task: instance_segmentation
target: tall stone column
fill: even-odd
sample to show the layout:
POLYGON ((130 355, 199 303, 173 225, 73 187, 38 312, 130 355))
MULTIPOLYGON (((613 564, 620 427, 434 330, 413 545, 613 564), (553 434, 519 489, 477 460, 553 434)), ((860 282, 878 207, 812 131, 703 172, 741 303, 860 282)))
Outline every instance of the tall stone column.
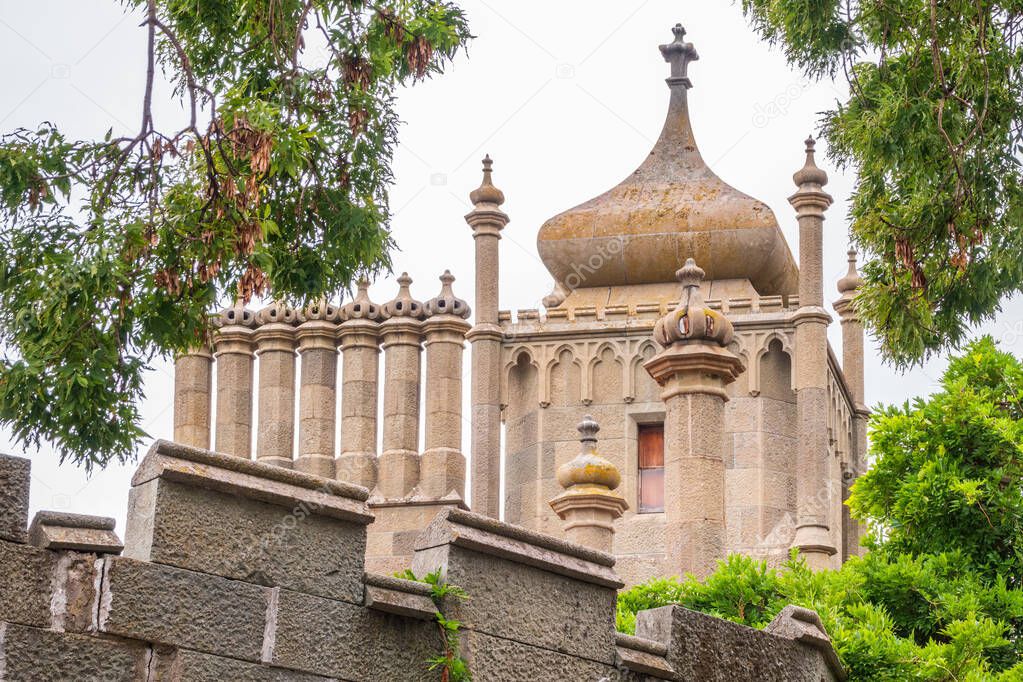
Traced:
POLYGON ((400 288, 396 297, 383 306, 383 314, 387 319, 380 325, 381 345, 384 351, 385 369, 383 408, 383 449, 379 461, 377 489, 381 496, 390 500, 403 498, 410 495, 419 481, 419 426, 422 325, 423 305, 412 298, 409 290, 412 280, 405 272, 398 279, 400 288))
POLYGON ((500 356, 502 332, 498 323, 499 247, 500 233, 510 218, 499 208, 504 201, 504 194, 492 184, 492 160, 487 155, 483 161, 483 183, 469 195, 474 207, 465 219, 474 232, 476 279, 475 324, 467 335, 472 347, 471 433, 472 463, 472 509, 478 513, 498 518, 500 505, 500 356))
POLYGON ((420 490, 423 495, 431 499, 454 498, 465 501, 466 460, 461 450, 462 424, 462 360, 465 336, 470 326, 465 320, 470 314, 470 309, 466 302, 454 296, 451 285, 455 279, 448 270, 441 277, 442 287, 438 296, 426 302, 424 328, 426 356, 425 449, 421 461, 420 490))
POLYGON ((788 199, 797 212, 800 237, 799 308, 793 318, 795 329, 795 386, 797 402, 797 414, 796 495, 797 499, 796 530, 793 544, 806 559, 812 569, 828 568, 837 549, 829 527, 829 502, 837 492, 830 489, 827 423, 827 362, 828 354, 827 327, 831 319, 823 306, 823 231, 824 213, 833 200, 822 188, 827 182, 827 174, 816 166, 814 158, 814 140, 810 137, 806 142, 806 159, 804 167, 795 173, 793 179, 799 190, 788 199))
POLYGON ((256 457, 258 461, 288 468, 293 467, 295 399, 295 311, 279 303, 273 303, 256 313, 257 327, 254 336, 256 344, 256 354, 259 358, 259 383, 258 387, 259 417, 257 428, 256 457))
MULTIPOLYGON (((856 252, 851 249, 848 253, 849 268, 847 274, 838 281, 839 298, 833 305, 841 320, 843 343, 843 373, 854 403, 853 430, 849 465, 843 473, 843 502, 847 501, 852 483, 865 470, 867 421, 870 413, 865 404, 864 369, 864 329, 853 301, 863 283, 856 267, 856 252)), ((860 541, 863 531, 862 525, 852 518, 847 507, 843 504, 843 559, 860 554, 860 541)))
POLYGON ((253 364, 254 356, 253 327, 255 322, 253 313, 239 301, 233 308, 223 310, 215 322, 219 328, 214 338, 214 356, 216 360, 217 384, 215 446, 216 451, 248 459, 251 457, 253 398, 253 364))
POLYGON ((560 467, 557 472, 557 481, 566 490, 548 503, 565 523, 566 536, 570 541, 608 553, 613 552, 614 523, 628 508, 628 502, 616 491, 621 481, 620 471, 611 463, 596 453, 598 425, 588 414, 578 426, 582 448, 580 454, 560 467))
POLYGON ((198 448, 209 449, 211 445, 212 387, 212 377, 213 355, 205 345, 180 356, 175 360, 174 393, 174 441, 180 443, 198 448))
POLYGON ((704 273, 690 257, 676 275, 683 287, 679 306, 655 324, 654 337, 663 350, 645 363, 644 367, 662 388, 661 397, 665 404, 664 441, 666 544, 670 566, 679 572, 690 572, 701 577, 713 572, 717 560, 725 556, 725 479, 722 426, 727 386, 745 370, 741 359, 727 348, 734 334, 731 322, 722 314, 706 307, 700 289, 704 273))
POLYGON ((341 309, 340 318, 345 320, 336 331, 342 354, 341 451, 336 463, 336 478, 373 490, 377 481, 377 443, 379 355, 379 323, 382 313, 380 307, 368 298, 369 281, 363 279, 358 282, 358 295, 341 309))
POLYGON ((299 428, 298 451, 295 468, 301 471, 329 478, 335 477, 335 452, 337 354, 336 337, 339 318, 338 309, 326 301, 322 300, 305 308, 301 314, 301 323, 297 329, 298 348, 301 359, 299 407, 299 428))

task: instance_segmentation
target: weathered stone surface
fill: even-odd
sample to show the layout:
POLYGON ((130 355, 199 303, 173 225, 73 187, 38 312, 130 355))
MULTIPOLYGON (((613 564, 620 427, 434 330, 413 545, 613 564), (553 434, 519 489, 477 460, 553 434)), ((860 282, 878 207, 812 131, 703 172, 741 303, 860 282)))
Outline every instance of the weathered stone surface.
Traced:
POLYGON ((297 499, 319 505, 320 514, 369 523, 371 519, 363 505, 357 504, 368 499, 369 493, 365 488, 281 467, 271 466, 251 460, 178 444, 161 439, 154 443, 133 476, 132 485, 136 486, 158 477, 162 477, 181 482, 189 482, 208 489, 221 491, 288 507, 292 506, 297 499))
POLYGON ((615 640, 616 644, 616 664, 638 674, 649 675, 656 679, 675 679, 674 671, 666 660, 667 648, 664 644, 616 632, 615 640))
POLYGON ((279 586, 360 603, 363 595, 362 577, 366 542, 365 526, 361 523, 321 516, 315 503, 299 500, 290 508, 161 478, 133 487, 129 499, 130 517, 127 556, 269 586, 279 586))
POLYGON ((479 514, 451 508, 437 514, 416 545, 416 551, 423 550, 449 544, 475 550, 599 585, 616 589, 623 585, 613 571, 614 557, 607 553, 570 543, 555 537, 510 524, 479 514))
POLYGON ((467 512, 449 511, 436 518, 421 541, 413 561, 413 570, 418 576, 440 568, 446 580, 466 590, 472 597, 466 601, 452 600, 443 608, 446 615, 458 619, 466 628, 544 648, 612 664, 614 660, 613 624, 616 583, 609 567, 585 561, 581 556, 602 560, 608 555, 533 533, 467 512), (528 537, 545 546, 524 542, 528 537))
POLYGON ((272 650, 267 658, 274 665, 347 680, 359 680, 365 682, 419 682, 433 678, 425 662, 440 651, 442 640, 436 624, 361 608, 347 603, 281 589, 278 598, 272 650))
POLYGON ((121 557, 107 558, 99 616, 99 629, 105 633, 165 644, 176 645, 245 660, 259 661, 261 657, 268 604, 268 591, 261 587, 196 572, 141 562, 121 557))
POLYGON ((333 679, 303 673, 292 670, 245 662, 230 658, 215 656, 185 649, 175 649, 157 654, 157 661, 154 667, 155 677, 152 682, 178 682, 194 680, 217 680, 221 682, 329 682, 333 679))
POLYGON ((577 681, 612 681, 641 680, 629 672, 604 663, 530 646, 520 642, 479 632, 466 632, 462 639, 465 655, 476 680, 499 680, 503 682, 536 682, 540 680, 577 681))
POLYGON ((636 632, 639 637, 666 644, 668 661, 681 680, 699 680, 703 682, 737 682, 741 680, 756 680, 760 682, 815 682, 844 680, 844 672, 831 666, 825 656, 815 647, 699 613, 677 606, 666 606, 641 612, 637 616, 636 632))
POLYGON ((57 554, 57 565, 51 587, 52 595, 50 599, 51 621, 51 628, 58 631, 83 632, 96 630, 100 584, 100 578, 104 564, 104 560, 91 553, 81 553, 69 551, 62 551, 57 554))
POLYGON ((12 682, 64 682, 69 680, 114 682, 121 681, 130 682, 147 679, 148 648, 143 643, 105 640, 98 637, 67 633, 61 633, 0 622, 0 679, 12 682))
POLYGON ((430 621, 434 621, 438 612, 431 598, 431 589, 429 585, 422 583, 380 575, 366 574, 365 579, 365 595, 364 606, 387 613, 430 621))
POLYGON ((764 631, 775 636, 796 641, 818 650, 828 665, 836 675, 843 675, 843 668, 829 637, 818 614, 812 610, 794 605, 788 605, 780 611, 774 619, 765 627, 764 631))
POLYGON ((6 455, 0 455, 0 539, 15 542, 25 542, 27 538, 30 480, 30 460, 6 455))
POLYGON ((42 627, 48 627, 50 623, 51 586, 57 561, 57 554, 32 547, 0 540, 0 620, 12 623, 42 627))
POLYGON ((35 516, 29 529, 29 544, 45 549, 62 550, 71 550, 101 554, 119 554, 123 549, 123 545, 114 530, 116 521, 112 518, 50 511, 40 511, 35 516))

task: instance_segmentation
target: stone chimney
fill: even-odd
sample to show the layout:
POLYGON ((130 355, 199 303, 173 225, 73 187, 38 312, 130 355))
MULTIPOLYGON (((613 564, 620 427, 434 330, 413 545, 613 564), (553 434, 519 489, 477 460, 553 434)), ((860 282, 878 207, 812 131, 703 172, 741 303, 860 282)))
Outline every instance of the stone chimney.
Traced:
POLYGON ((410 495, 419 481, 419 430, 422 324, 423 308, 422 303, 412 298, 410 291, 412 280, 405 272, 398 278, 399 290, 395 298, 383 305, 383 313, 386 318, 379 328, 387 375, 384 384, 383 407, 383 448, 379 460, 377 490, 384 499, 399 499, 410 495))
POLYGON ((643 365, 663 389, 661 397, 665 404, 664 442, 666 542, 670 565, 681 573, 690 572, 700 577, 711 573, 725 553, 725 480, 722 425, 727 397, 726 389, 745 369, 741 359, 727 347, 733 338, 733 325, 723 314, 706 307, 700 289, 705 274, 690 257, 676 275, 683 287, 679 306, 655 323, 654 338, 663 350, 643 365))
POLYGON ((613 551, 614 528, 613 524, 628 508, 628 502, 616 491, 621 481, 620 471, 611 463, 596 453, 597 433, 600 427, 588 414, 578 426, 582 446, 580 454, 557 470, 557 480, 565 490, 548 503, 565 523, 566 536, 570 541, 608 553, 613 551))
POLYGON ((462 362, 465 336, 470 327, 466 320, 471 312, 467 303, 454 295, 452 287, 455 277, 446 270, 440 278, 442 285, 440 293, 424 305, 425 320, 424 329, 426 355, 425 420, 425 448, 421 460, 421 492, 428 498, 456 498, 464 502, 465 494, 466 461, 461 449, 462 427, 462 362))

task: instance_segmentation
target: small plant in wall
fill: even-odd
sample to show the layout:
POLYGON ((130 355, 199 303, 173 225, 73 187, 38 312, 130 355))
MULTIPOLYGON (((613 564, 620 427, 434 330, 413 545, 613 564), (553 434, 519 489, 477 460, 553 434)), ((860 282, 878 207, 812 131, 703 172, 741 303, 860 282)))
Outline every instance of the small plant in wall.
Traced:
POLYGON ((443 643, 443 651, 427 660, 428 666, 431 671, 437 670, 441 672, 441 682, 471 682, 472 677, 466 661, 461 656, 459 650, 459 635, 461 624, 457 619, 446 618, 441 607, 446 597, 462 600, 468 599, 468 594, 460 587, 444 582, 440 568, 420 578, 416 577, 411 570, 407 570, 394 574, 399 578, 430 584, 430 595, 438 610, 436 617, 443 643))

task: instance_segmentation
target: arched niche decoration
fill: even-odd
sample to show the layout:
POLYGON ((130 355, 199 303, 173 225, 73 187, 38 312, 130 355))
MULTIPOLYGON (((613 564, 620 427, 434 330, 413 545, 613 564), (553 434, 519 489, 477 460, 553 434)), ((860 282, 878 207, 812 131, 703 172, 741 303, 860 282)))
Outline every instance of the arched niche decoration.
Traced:
POLYGON ((623 395, 625 379, 623 369, 624 365, 620 350, 616 345, 609 342, 604 342, 598 346, 588 362, 586 375, 587 379, 583 399, 584 404, 590 404, 594 402, 601 404, 618 402, 623 395))
POLYGON ((628 375, 629 382, 625 402, 629 403, 636 402, 642 403, 651 402, 660 402, 660 388, 644 367, 644 363, 655 356, 658 351, 657 345, 651 340, 646 340, 638 346, 630 364, 628 375))
POLYGON ((582 396, 582 364, 579 360, 573 347, 569 344, 563 344, 555 349, 547 364, 546 383, 548 389, 546 402, 551 405, 567 406, 581 402, 582 396))
POLYGON ((539 366, 531 350, 525 347, 521 347, 513 350, 505 367, 505 390, 501 400, 505 408, 506 420, 514 420, 526 413, 535 406, 539 389, 539 366))
POLYGON ((757 355, 755 383, 752 376, 750 382, 750 390, 751 394, 795 404, 796 398, 793 387, 792 356, 790 350, 786 349, 783 335, 773 335, 767 338, 757 355))

